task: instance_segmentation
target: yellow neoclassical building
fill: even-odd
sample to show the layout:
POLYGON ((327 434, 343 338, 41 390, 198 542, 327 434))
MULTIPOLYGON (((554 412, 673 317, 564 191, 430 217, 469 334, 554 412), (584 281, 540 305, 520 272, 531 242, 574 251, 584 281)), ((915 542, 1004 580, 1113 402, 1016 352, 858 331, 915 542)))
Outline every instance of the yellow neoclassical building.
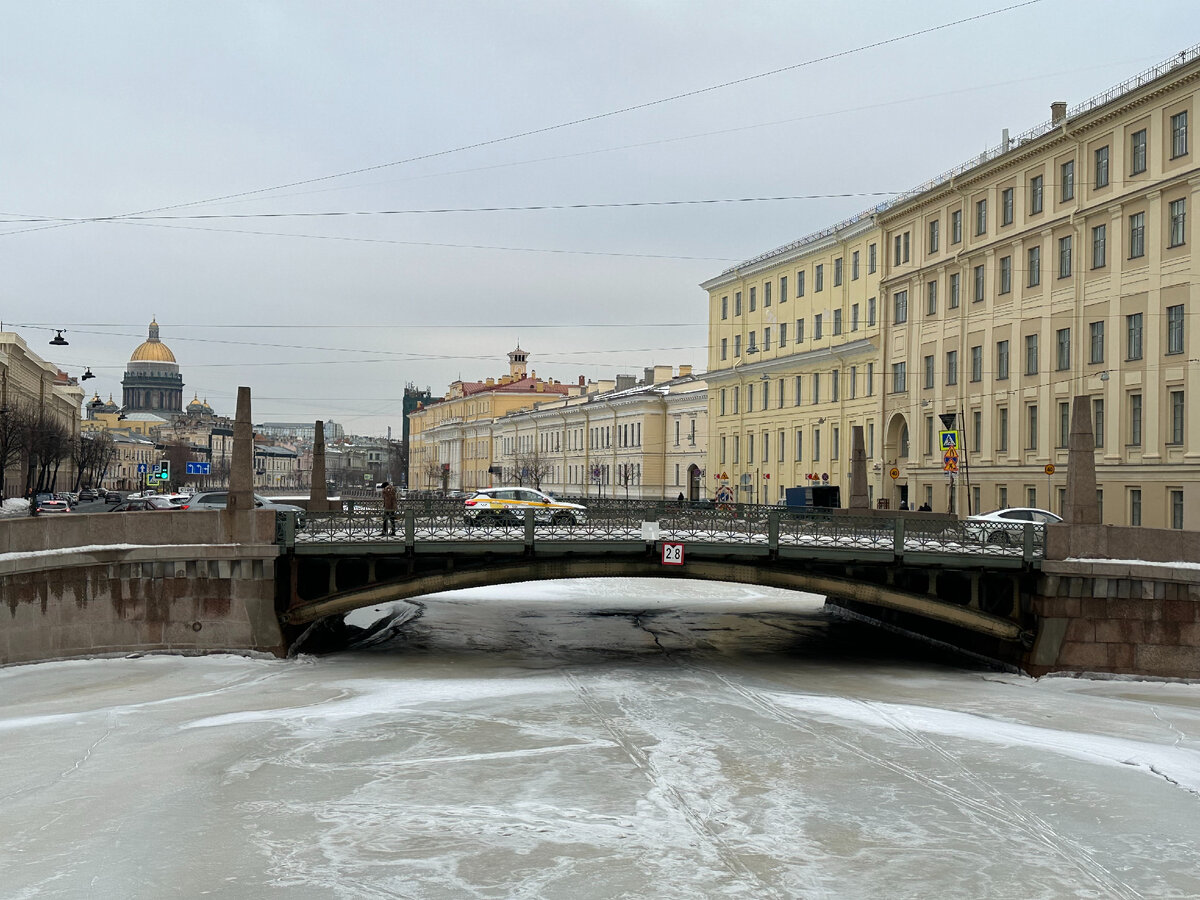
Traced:
POLYGON ((871 504, 928 504, 963 515, 1006 506, 1035 506, 1060 511, 1065 498, 1069 413, 1076 394, 1091 398, 1102 522, 1188 529, 1200 527, 1200 417, 1188 415, 1187 402, 1200 391, 1200 337, 1193 326, 1198 287, 1193 213, 1200 191, 1200 162, 1193 130, 1200 79, 1200 47, 1194 47, 1074 108, 1055 102, 1050 120, 860 216, 732 268, 704 284, 709 304, 710 471, 727 472, 741 499, 777 500, 779 489, 825 473, 847 495, 850 427, 865 425, 871 504), (940 437, 949 420, 959 433, 959 471, 949 477, 940 437))
POLYGON ((715 486, 728 485, 740 501, 776 503, 787 487, 829 484, 841 487, 844 503, 848 500, 852 427, 862 425, 869 464, 878 462, 880 410, 878 352, 880 327, 878 302, 882 257, 882 233, 872 214, 865 214, 747 261, 701 284, 709 296, 708 418, 710 430, 706 468, 715 486))
POLYGON ((1200 190, 1200 159, 1194 135, 1200 56, 1195 48, 1073 109, 1055 102, 1049 121, 892 204, 879 217, 888 253, 881 286, 883 328, 879 362, 884 375, 885 458, 900 467, 909 498, 946 508, 950 501, 938 438, 941 414, 955 413, 967 447, 954 501, 956 513, 1026 505, 1060 511, 1065 499, 1070 406, 1073 395, 1089 396, 1097 438, 1096 465, 1104 523, 1200 528, 1200 417, 1187 414, 1188 397, 1200 397, 1200 335, 1194 325, 1198 299, 1194 215, 1200 190))

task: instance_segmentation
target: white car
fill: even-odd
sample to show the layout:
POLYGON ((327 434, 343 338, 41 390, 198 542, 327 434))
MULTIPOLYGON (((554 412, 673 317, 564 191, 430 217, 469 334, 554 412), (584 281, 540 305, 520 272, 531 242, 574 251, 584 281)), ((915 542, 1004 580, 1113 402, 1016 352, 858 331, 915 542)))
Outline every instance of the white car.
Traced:
POLYGON ((535 522, 541 524, 568 525, 580 524, 586 520, 586 507, 578 504, 559 501, 544 492, 530 488, 516 487, 480 489, 464 501, 465 515, 468 524, 490 525, 497 524, 519 524, 523 522, 525 509, 533 509, 535 522))
POLYGON ((1004 545, 1021 542, 1025 523, 1032 523, 1042 529, 1047 524, 1062 522, 1062 517, 1050 511, 1029 507, 1002 509, 970 517, 964 520, 965 531, 969 537, 990 543, 1004 545))

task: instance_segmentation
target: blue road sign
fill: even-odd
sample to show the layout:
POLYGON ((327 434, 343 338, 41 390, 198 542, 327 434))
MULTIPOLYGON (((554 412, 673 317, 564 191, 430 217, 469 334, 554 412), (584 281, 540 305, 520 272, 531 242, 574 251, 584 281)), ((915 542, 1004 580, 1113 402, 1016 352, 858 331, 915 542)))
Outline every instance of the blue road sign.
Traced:
POLYGON ((144 474, 148 472, 150 467, 145 463, 138 463, 137 466, 137 474, 144 474))
POLYGON ((185 462, 186 475, 208 475, 210 472, 210 462, 185 462))

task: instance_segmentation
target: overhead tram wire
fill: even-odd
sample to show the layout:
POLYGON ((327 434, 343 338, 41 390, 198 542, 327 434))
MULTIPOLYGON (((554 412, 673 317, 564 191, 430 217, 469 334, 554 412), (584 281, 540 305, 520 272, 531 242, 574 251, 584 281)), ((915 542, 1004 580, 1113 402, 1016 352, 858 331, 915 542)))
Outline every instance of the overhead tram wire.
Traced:
POLYGON ((40 225, 36 228, 0 233, 0 237, 88 222, 109 221, 236 199, 380 170, 495 145, 605 119, 713 92, 886 46, 1038 4, 1044 0, 1023 0, 1007 6, 921 29, 747 76, 612 110, 504 136, 378 164, 248 191, 243 191, 205 199, 141 210, 119 215, 86 219, 81 221, 40 225))

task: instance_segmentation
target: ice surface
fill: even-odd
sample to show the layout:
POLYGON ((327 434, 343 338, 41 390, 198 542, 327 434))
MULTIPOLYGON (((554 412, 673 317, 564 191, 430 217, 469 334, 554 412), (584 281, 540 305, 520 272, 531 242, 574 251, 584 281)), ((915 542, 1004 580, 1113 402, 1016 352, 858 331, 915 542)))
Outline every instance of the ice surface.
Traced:
POLYGON ((419 597, 389 645, 369 651, 282 661, 231 657, 77 660, 0 669, 0 897, 453 898, 919 898, 1200 897, 1199 821, 1200 685, 1031 678, 953 668, 822 616, 818 598, 751 587, 616 579, 515 585, 419 597))

